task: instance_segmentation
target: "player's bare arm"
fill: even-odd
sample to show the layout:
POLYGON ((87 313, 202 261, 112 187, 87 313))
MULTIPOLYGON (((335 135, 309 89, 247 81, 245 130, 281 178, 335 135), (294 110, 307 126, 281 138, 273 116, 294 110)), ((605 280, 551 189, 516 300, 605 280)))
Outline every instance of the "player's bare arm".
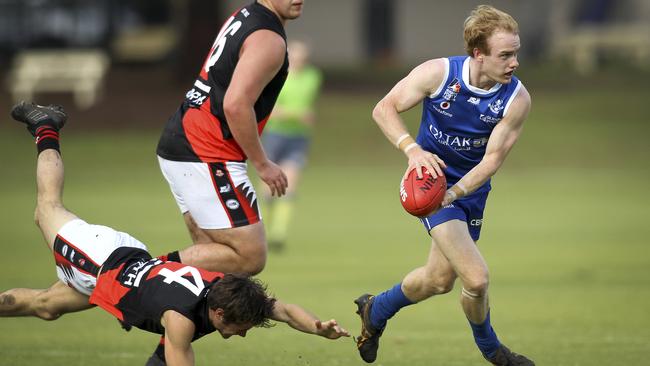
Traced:
POLYGON ((407 172, 413 168, 417 169, 418 177, 422 178, 422 167, 425 167, 428 171, 443 175, 442 168, 446 168, 445 162, 436 155, 422 149, 409 134, 400 114, 412 108, 437 89, 443 81, 446 67, 444 59, 433 59, 418 66, 414 69, 403 79, 396 84, 393 88, 376 106, 373 111, 373 118, 389 141, 394 144, 407 155, 409 168, 407 172))
POLYGON ((191 343, 195 329, 194 323, 184 316, 177 312, 172 310, 168 310, 163 315, 161 322, 165 329, 165 359, 168 366, 187 366, 194 365, 194 355, 191 343))
POLYGON ((276 33, 268 30, 258 30, 247 37, 240 52, 240 58, 233 74, 231 82, 225 95, 223 105, 228 124, 237 142, 251 161, 260 177, 269 187, 273 195, 281 196, 285 193, 287 185, 287 178, 278 166, 268 159, 262 147, 259 137, 254 105, 263 90, 278 72, 283 64, 286 52, 286 47, 284 39, 276 33))
POLYGON ((318 335, 330 339, 337 339, 341 337, 349 337, 348 331, 340 327, 335 319, 326 321, 322 321, 299 306, 294 304, 285 304, 280 301, 276 301, 271 319, 277 321, 286 323, 293 328, 306 333, 318 335))
POLYGON ((523 129, 524 122, 530 110, 531 104, 531 99, 529 93, 522 84, 518 93, 513 101, 507 114, 497 125, 492 132, 486 147, 486 153, 481 161, 452 187, 448 191, 442 203, 442 206, 448 205, 456 199, 472 192, 483 184, 496 173, 505 160, 508 154, 518 139, 523 129))

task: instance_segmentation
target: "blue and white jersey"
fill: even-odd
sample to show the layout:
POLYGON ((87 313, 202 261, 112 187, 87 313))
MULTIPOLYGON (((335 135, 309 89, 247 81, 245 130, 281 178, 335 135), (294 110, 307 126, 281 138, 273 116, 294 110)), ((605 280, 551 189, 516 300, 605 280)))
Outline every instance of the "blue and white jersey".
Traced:
MULTIPOLYGON (((509 84, 497 84, 488 91, 469 85, 469 56, 454 56, 446 59, 445 79, 434 93, 424 99, 421 123, 416 141, 425 150, 436 154, 444 160, 447 166, 445 173, 449 187, 453 185, 482 160, 492 130, 506 114, 522 83, 514 76, 509 84)), ((490 190, 489 180, 475 192, 486 192, 490 190)))

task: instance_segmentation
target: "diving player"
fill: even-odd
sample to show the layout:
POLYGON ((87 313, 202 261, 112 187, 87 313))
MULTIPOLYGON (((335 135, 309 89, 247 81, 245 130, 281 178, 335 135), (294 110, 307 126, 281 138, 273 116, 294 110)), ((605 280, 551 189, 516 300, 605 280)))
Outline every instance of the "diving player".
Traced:
POLYGON ((191 342, 216 330, 225 338, 235 335, 244 336, 251 327, 267 327, 270 319, 287 323, 297 330, 333 339, 348 335, 347 331, 340 327, 334 319, 322 322, 297 305, 286 304, 268 296, 262 283, 246 276, 211 272, 184 264, 150 257, 144 244, 127 234, 104 226, 88 224, 63 206, 62 193, 64 178, 63 162, 59 150, 59 132, 66 122, 66 114, 61 107, 20 103, 12 111, 12 117, 25 124, 36 140, 37 152, 37 203, 35 219, 55 259, 58 281, 48 289, 11 289, 0 293, 0 317, 33 316, 46 320, 54 320, 67 313, 85 310, 97 305, 113 315, 127 328, 133 326, 166 336, 162 355, 156 354, 147 362, 162 365, 194 365, 194 357, 191 342))

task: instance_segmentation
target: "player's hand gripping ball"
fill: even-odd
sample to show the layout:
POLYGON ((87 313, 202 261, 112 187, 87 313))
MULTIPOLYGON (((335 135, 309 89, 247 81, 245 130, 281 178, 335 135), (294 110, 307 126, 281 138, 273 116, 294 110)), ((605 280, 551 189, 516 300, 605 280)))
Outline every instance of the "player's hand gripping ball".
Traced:
POLYGON ((425 217, 438 209, 446 193, 446 180, 445 176, 437 176, 428 172, 424 167, 422 168, 423 176, 422 180, 417 177, 417 171, 414 167, 401 182, 400 187, 400 200, 405 210, 413 216, 421 217, 425 217))

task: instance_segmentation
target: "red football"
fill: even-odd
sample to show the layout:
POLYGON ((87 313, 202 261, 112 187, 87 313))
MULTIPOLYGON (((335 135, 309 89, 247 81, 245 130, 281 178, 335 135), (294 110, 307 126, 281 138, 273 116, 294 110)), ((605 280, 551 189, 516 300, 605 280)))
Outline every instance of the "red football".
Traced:
POLYGON ((401 181, 400 188, 400 200, 405 210, 412 215, 419 217, 423 217, 427 216, 439 207, 444 197, 446 190, 446 180, 445 176, 436 176, 431 174, 423 167, 423 179, 418 179, 416 169, 412 169, 405 178, 401 181))

